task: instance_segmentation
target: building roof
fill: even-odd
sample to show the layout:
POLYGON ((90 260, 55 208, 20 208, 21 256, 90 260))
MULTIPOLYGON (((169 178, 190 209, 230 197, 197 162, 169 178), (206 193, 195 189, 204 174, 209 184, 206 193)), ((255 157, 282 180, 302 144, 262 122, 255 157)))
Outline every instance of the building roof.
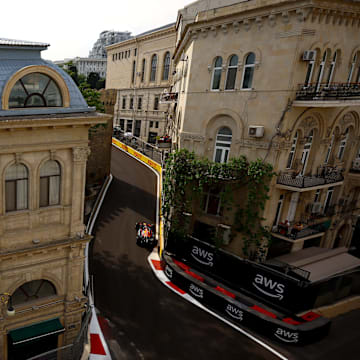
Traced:
POLYGON ((277 260, 310 272, 310 276, 309 280, 312 282, 320 281, 340 274, 351 270, 360 269, 360 259, 349 254, 347 248, 343 247, 334 249, 330 249, 315 247, 310 247, 305 249, 301 250, 275 258, 277 260))
POLYGON ((31 47, 35 47, 46 48, 50 46, 50 44, 45 43, 28 41, 11 39, 4 38, 0 38, 0 46, 10 46, 31 47))
POLYGON ((175 25, 175 22, 153 29, 147 31, 139 34, 134 37, 138 37, 151 34, 152 33, 162 30, 164 30, 171 27, 175 25))
POLYGON ((0 39, 0 119, 6 116, 11 116, 43 114, 80 113, 96 111, 95 109, 88 106, 76 84, 68 74, 52 62, 42 59, 40 55, 41 50, 45 49, 49 45, 44 43, 5 39, 0 39), (7 110, 2 110, 2 94, 7 83, 15 73, 24 68, 35 65, 44 66, 56 71, 63 79, 68 89, 70 97, 70 106, 66 108, 62 107, 27 108, 23 108, 7 110))

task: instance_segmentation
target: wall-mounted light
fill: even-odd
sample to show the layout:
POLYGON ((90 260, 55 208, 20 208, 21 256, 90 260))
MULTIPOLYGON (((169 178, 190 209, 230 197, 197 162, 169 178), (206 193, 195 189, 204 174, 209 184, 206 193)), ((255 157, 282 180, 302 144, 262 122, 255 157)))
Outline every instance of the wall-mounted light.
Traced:
POLYGON ((7 315, 10 316, 14 316, 15 314, 15 310, 12 305, 12 296, 8 293, 2 293, 4 294, 0 294, 0 303, 4 305, 8 305, 7 310, 7 315))

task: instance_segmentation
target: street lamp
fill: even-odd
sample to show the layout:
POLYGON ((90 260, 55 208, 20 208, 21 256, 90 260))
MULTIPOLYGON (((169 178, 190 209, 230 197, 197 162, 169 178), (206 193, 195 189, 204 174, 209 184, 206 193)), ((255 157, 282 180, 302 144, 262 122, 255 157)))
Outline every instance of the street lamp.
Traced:
POLYGON ((7 315, 10 316, 14 316, 15 314, 15 310, 12 305, 12 296, 8 293, 3 293, 1 294, 0 295, 0 303, 3 305, 7 305, 8 303, 7 311, 7 315))

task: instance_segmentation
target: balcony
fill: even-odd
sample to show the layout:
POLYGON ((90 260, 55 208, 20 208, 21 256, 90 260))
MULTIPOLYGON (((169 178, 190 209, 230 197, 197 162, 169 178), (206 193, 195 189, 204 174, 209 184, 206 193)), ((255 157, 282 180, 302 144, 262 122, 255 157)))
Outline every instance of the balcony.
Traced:
POLYGON ((178 93, 176 92, 163 92, 160 97, 160 103, 165 104, 177 103, 178 95, 178 93))
POLYGON ((344 179, 342 174, 343 170, 335 167, 319 167, 318 174, 309 176, 297 175, 294 173, 288 173, 284 172, 279 174, 276 187, 282 189, 296 191, 301 192, 314 190, 318 189, 325 188, 332 186, 337 186, 342 184, 344 179))
POLYGON ((286 223, 288 224, 283 223, 279 223, 279 225, 273 227, 271 234, 273 237, 292 242, 298 240, 302 241, 322 237, 327 229, 327 223, 323 223, 309 226, 305 224, 301 223, 294 224, 286 223))
POLYGON ((300 84, 297 92, 295 101, 293 102, 293 106, 298 107, 333 107, 356 106, 360 105, 360 83, 323 83, 319 85, 314 83, 306 85, 304 84, 300 84))

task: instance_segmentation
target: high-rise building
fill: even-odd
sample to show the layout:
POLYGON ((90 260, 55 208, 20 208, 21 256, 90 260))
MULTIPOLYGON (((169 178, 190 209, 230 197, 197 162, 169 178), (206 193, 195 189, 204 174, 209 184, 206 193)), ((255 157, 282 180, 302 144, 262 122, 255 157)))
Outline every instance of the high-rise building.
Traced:
POLYGON ((95 43, 94 44, 92 49, 89 53, 89 58, 106 58, 107 57, 105 47, 116 43, 124 41, 131 38, 131 33, 127 31, 122 32, 105 30, 101 32, 99 37, 95 43))

